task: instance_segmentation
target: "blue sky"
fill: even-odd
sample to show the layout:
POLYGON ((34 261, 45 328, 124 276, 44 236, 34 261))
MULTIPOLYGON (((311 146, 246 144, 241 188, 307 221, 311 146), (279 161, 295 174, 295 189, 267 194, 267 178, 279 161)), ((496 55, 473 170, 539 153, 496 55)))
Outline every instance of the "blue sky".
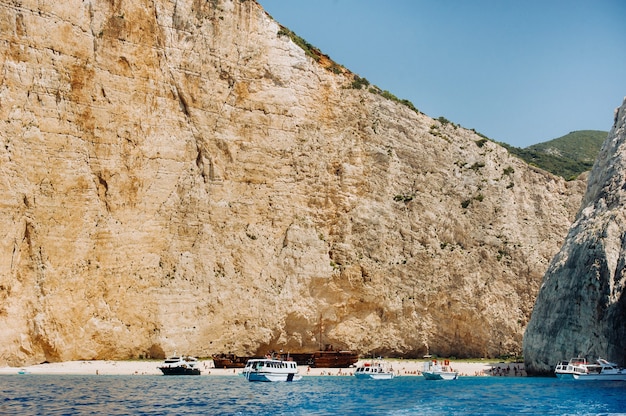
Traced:
POLYGON ((278 0, 257 0, 272 17, 340 64, 379 87, 402 99, 408 99, 421 111, 434 118, 442 116, 467 128, 473 128, 492 139, 522 147, 556 138, 576 130, 611 130, 614 112, 626 95, 626 0, 278 0))

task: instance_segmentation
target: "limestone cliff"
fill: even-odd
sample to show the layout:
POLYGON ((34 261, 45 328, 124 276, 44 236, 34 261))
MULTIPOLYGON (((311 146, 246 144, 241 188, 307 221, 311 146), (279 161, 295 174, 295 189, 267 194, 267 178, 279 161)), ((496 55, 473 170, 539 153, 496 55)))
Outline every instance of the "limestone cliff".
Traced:
POLYGON ((568 182, 522 163, 499 146, 451 123, 442 123, 366 89, 353 89, 350 71, 331 71, 305 54, 253 0, 79 0, 59 2, 0 1, 0 365, 78 359, 117 359, 183 352, 203 356, 219 352, 254 353, 272 348, 299 351, 315 349, 321 341, 367 353, 419 356, 428 351, 441 355, 492 356, 521 350, 522 335, 548 262, 558 252, 584 192, 584 180, 568 182))
POLYGON ((623 292, 626 281, 626 188, 624 182, 626 175, 626 101, 616 112, 615 123, 605 142, 589 177, 588 187, 581 208, 561 250, 552 261, 544 277, 532 316, 524 337, 524 355, 528 372, 548 375, 559 361, 577 356, 585 356, 592 360, 601 357, 610 359, 626 367, 626 297, 623 292))

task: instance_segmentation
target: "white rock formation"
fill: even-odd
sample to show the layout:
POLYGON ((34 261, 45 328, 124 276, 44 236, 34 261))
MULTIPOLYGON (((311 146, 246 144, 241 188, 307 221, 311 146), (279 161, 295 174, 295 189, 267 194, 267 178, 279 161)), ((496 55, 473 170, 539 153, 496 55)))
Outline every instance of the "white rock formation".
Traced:
POLYGON ((532 317, 525 334, 523 347, 527 370, 539 374, 549 374, 559 361, 579 356, 587 357, 591 360, 601 357, 615 361, 626 367, 626 297, 624 293, 626 274, 626 105, 626 101, 616 112, 615 123, 590 174, 588 186, 581 208, 561 250, 552 261, 544 277, 532 317))

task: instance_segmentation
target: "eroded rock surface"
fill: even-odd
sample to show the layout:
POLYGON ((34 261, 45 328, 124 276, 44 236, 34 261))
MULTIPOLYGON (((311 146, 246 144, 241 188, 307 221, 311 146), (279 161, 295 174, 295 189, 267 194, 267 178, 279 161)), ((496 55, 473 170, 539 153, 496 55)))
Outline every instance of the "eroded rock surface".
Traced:
POLYGON ((521 350, 522 337, 544 272, 561 245, 582 198, 585 180, 568 182, 527 165, 473 132, 429 117, 365 89, 354 89, 349 71, 331 71, 305 54, 254 1, 79 0, 59 2, 24 1, 0 4, 0 362, 15 365, 45 361, 158 357, 177 351, 201 356, 230 351, 245 355, 273 348, 295 351, 315 349, 321 342, 366 353, 420 356, 426 352, 459 356, 492 356, 521 350))
POLYGON ((544 277, 532 316, 524 337, 524 355, 528 372, 548 375, 559 361, 579 356, 594 360, 600 357, 614 361, 626 367, 626 297, 623 292, 626 281, 626 188, 624 183, 626 176, 626 101, 616 112, 615 123, 590 174, 588 187, 581 208, 561 250, 552 261, 544 277))

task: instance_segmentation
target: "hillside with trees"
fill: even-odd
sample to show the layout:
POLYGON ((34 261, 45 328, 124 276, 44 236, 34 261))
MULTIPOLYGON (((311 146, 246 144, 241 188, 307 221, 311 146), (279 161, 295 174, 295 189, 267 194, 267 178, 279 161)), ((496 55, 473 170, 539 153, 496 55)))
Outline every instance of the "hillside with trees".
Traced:
POLYGON ((536 144, 525 148, 517 148, 504 143, 500 143, 512 154, 533 165, 569 180, 574 179, 582 173, 590 170, 608 133, 605 131, 589 130, 569 132, 567 135, 545 142, 536 144))

